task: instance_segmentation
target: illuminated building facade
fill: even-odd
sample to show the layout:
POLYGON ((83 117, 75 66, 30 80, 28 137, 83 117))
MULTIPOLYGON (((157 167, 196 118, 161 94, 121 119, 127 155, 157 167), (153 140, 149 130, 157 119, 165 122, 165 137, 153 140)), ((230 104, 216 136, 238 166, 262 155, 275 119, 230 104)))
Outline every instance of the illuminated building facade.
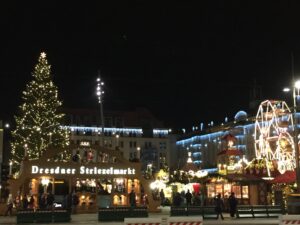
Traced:
MULTIPOLYGON (((233 147, 241 151, 246 159, 250 160, 255 158, 255 137, 254 139, 255 131, 255 117, 247 117, 247 113, 241 111, 236 114, 234 121, 225 123, 218 126, 212 126, 204 130, 197 130, 180 138, 176 143, 176 145, 178 150, 179 158, 181 158, 180 165, 184 165, 187 158, 187 153, 188 151, 192 152, 192 158, 193 162, 203 168, 217 167, 217 155, 224 147, 222 142, 222 138, 227 134, 232 134, 237 139, 233 147)), ((300 117, 300 113, 297 113, 295 121, 297 124, 299 130, 300 117)), ((289 127, 289 128, 292 133, 292 127, 289 127)))
POLYGON ((187 155, 187 151, 192 151, 192 158, 193 162, 203 168, 217 167, 217 154, 224 148, 223 144, 221 140, 225 135, 230 133, 237 139, 233 147, 241 151, 246 158, 250 159, 255 157, 254 140, 253 136, 255 127, 255 118, 246 118, 244 112, 238 112, 235 117, 235 121, 226 123, 219 126, 213 126, 201 131, 197 130, 192 133, 187 135, 176 142, 176 146, 179 151, 180 159, 181 157, 184 164, 187 155))
POLYGON ((93 145, 98 146, 104 145, 105 148, 120 151, 123 157, 130 161, 142 161, 142 170, 146 170, 147 167, 151 166, 153 170, 158 170, 163 167, 171 165, 176 159, 173 160, 171 152, 176 149, 176 136, 171 134, 172 130, 163 128, 163 124, 157 120, 146 109, 138 109, 132 112, 114 111, 104 113, 105 126, 104 127, 104 136, 101 132, 101 128, 99 125, 99 116, 97 111, 87 110, 80 109, 82 110, 66 110, 67 122, 68 125, 64 127, 70 131, 70 143, 75 146, 86 147, 93 145))

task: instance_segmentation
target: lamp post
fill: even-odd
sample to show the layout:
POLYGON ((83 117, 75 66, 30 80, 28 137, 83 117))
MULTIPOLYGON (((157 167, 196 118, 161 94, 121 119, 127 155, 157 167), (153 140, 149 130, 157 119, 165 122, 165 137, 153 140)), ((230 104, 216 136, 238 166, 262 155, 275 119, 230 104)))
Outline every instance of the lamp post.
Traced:
POLYGON ((13 162, 11 160, 9 163, 9 176, 12 176, 12 168, 13 162))
POLYGON ((297 193, 300 193, 300 180, 299 161, 299 155, 298 130, 298 126, 297 128, 298 122, 296 117, 297 109, 297 96, 299 96, 300 84, 300 80, 299 80, 295 82, 293 89, 293 102, 294 112, 293 110, 294 116, 294 128, 294 134, 295 152, 295 159, 296 157, 295 163, 296 169, 295 167, 296 173, 296 179, 297 189, 297 193))
MULTIPOLYGON (((294 140, 295 158, 295 165, 296 179, 297 189, 297 193, 300 193, 300 174, 299 155, 299 145, 298 132, 298 128, 297 126, 298 122, 296 118, 297 110, 297 98, 300 94, 300 80, 297 80, 293 85, 293 136, 294 140)), ((283 90, 284 92, 288 92, 291 90, 288 88, 284 88, 283 90)))
POLYGON ((103 88, 104 82, 102 82, 100 76, 97 79, 97 84, 96 93, 98 97, 98 102, 100 106, 100 111, 101 125, 101 129, 102 143, 103 148, 104 146, 104 124, 103 107, 103 103, 102 105, 103 99, 103 95, 104 93, 103 88))

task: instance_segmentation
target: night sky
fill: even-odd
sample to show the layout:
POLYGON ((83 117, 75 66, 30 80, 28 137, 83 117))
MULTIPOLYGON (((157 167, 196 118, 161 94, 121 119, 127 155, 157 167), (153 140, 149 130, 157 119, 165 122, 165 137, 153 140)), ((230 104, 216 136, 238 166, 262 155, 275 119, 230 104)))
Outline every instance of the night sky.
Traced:
POLYGON ((296 78, 300 73, 300 4, 295 1, 178 1, 160 2, 138 0, 140 1, 107 1, 111 4, 94 3, 99 1, 38 1, 0 2, 0 27, 1 31, 0 52, 0 99, 1 103, 0 120, 11 121, 21 101, 21 94, 26 84, 32 79, 31 73, 41 51, 46 51, 52 70, 55 82, 59 89, 59 95, 65 107, 78 108, 98 108, 95 92, 97 74, 100 69, 105 85, 104 109, 130 110, 139 107, 146 107, 159 119, 165 122, 166 127, 189 127, 212 121, 216 124, 221 123, 227 115, 231 121, 238 110, 249 111, 250 92, 255 84, 261 88, 261 100, 272 98, 291 99, 282 93, 282 88, 291 83, 291 53, 293 52, 296 78))

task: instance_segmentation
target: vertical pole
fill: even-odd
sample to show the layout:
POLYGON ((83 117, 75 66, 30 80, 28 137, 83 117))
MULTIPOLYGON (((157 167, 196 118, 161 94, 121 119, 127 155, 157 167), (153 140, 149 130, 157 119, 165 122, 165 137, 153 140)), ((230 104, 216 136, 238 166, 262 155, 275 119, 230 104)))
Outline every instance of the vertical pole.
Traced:
POLYGON ((293 90, 294 106, 294 117, 293 115, 294 121, 294 138, 295 156, 295 163, 296 169, 295 167, 296 173, 296 179, 297 189, 297 193, 300 193, 300 181, 299 164, 299 153, 298 134, 298 130, 297 126, 298 122, 296 116, 297 112, 296 97, 296 91, 294 86, 293 90))
POLYGON ((102 143, 102 147, 104 147, 104 122, 103 109, 103 105, 101 104, 103 104, 101 100, 100 104, 100 108, 101 120, 101 129, 102 143))
POLYGON ((99 70, 99 75, 97 79, 97 88, 96 92, 98 97, 98 102, 100 105, 100 111, 101 127, 102 144, 102 147, 104 147, 104 124, 103 107, 103 98, 102 100, 104 92, 102 88, 102 87, 104 84, 101 80, 100 76, 100 72, 99 70))
POLYGON ((9 164, 9 176, 13 175, 12 174, 12 161, 10 161, 9 164))
MULTIPOLYGON (((300 193, 300 180, 299 161, 299 153, 298 134, 298 127, 297 129, 298 122, 296 117, 297 111, 297 104, 296 99, 298 94, 299 94, 298 92, 296 96, 296 86, 294 72, 294 56, 292 51, 291 54, 291 70, 292 74, 293 90, 293 106, 294 108, 293 115, 294 113, 293 118, 294 125, 293 123, 294 135, 294 140, 295 156, 296 160, 295 161, 296 182, 297 186, 297 193, 300 193)), ((299 90, 298 91, 299 93, 299 90)))

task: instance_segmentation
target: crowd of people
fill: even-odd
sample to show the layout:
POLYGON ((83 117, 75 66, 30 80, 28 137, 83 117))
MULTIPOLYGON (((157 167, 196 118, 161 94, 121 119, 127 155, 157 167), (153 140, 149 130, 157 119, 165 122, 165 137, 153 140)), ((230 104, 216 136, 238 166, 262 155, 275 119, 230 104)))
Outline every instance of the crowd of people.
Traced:
MULTIPOLYGON (((35 198, 31 195, 29 196, 25 194, 21 197, 18 194, 14 200, 10 193, 7 200, 7 209, 4 215, 12 215, 13 208, 26 210, 27 209, 34 209, 38 205, 38 209, 53 209, 54 195, 51 192, 47 193, 39 194, 37 204, 35 203, 35 198)), ((175 206, 183 206, 183 205, 187 207, 192 206, 201 206, 205 205, 204 196, 200 194, 195 192, 191 193, 189 189, 187 192, 176 192, 173 196, 173 200, 172 205, 175 206)), ((64 208, 72 208, 73 213, 76 213, 75 209, 79 202, 79 198, 75 192, 65 196, 62 206, 64 208)), ((217 220, 219 217, 224 221, 223 211, 224 213, 225 207, 224 201, 221 197, 221 195, 219 192, 213 200, 215 211, 217 215, 217 220)), ((234 192, 232 192, 229 197, 227 201, 230 215, 232 218, 235 217, 238 201, 235 196, 234 192)), ((136 207, 136 194, 133 189, 129 195, 129 202, 131 207, 136 207)), ((162 188, 159 193, 160 200, 163 207, 166 205, 166 199, 165 194, 162 188)), ((147 195, 143 195, 143 201, 146 206, 148 203, 147 195)))
POLYGON ((200 206, 204 205, 204 197, 202 194, 195 192, 191 193, 189 189, 187 192, 182 191, 181 193, 177 192, 174 194, 173 199, 173 203, 171 203, 175 206, 185 205, 190 206, 194 205, 195 206, 200 206))
MULTIPOLYGON (((217 194, 213 200, 213 204, 215 208, 215 211, 217 215, 217 220, 219 217, 223 220, 224 218, 223 213, 227 208, 229 211, 231 219, 232 218, 234 218, 236 214, 237 204, 238 206, 238 201, 235 196, 235 192, 232 192, 228 198, 227 202, 226 200, 227 205, 225 205, 224 201, 221 197, 221 193, 217 194)), ((202 206, 206 205, 204 196, 201 194, 193 192, 192 194, 189 190, 185 193, 184 191, 180 193, 178 192, 174 194, 173 199, 172 205, 175 206, 202 206)), ((166 199, 163 190, 161 190, 160 193, 161 205, 164 206, 165 204, 166 199)))
MULTIPOLYGON (((8 197, 7 200, 7 207, 5 212, 5 216, 11 216, 14 208, 18 210, 42 209, 52 210, 55 206, 55 199, 54 195, 50 192, 49 193, 45 193, 37 195, 37 199, 36 200, 34 196, 24 194, 23 196, 17 195, 14 199, 11 193, 8 197)), ((73 193, 65 196, 61 205, 62 208, 71 209, 73 213, 76 213, 76 207, 79 203, 79 197, 75 194, 77 193, 73 193)))
POLYGON ((12 215, 12 212, 13 208, 22 209, 33 209, 35 205, 35 200, 33 196, 32 195, 28 195, 24 194, 22 197, 19 195, 17 195, 13 200, 13 198, 12 194, 9 194, 7 201, 7 208, 5 214, 6 216, 11 215, 12 215))

